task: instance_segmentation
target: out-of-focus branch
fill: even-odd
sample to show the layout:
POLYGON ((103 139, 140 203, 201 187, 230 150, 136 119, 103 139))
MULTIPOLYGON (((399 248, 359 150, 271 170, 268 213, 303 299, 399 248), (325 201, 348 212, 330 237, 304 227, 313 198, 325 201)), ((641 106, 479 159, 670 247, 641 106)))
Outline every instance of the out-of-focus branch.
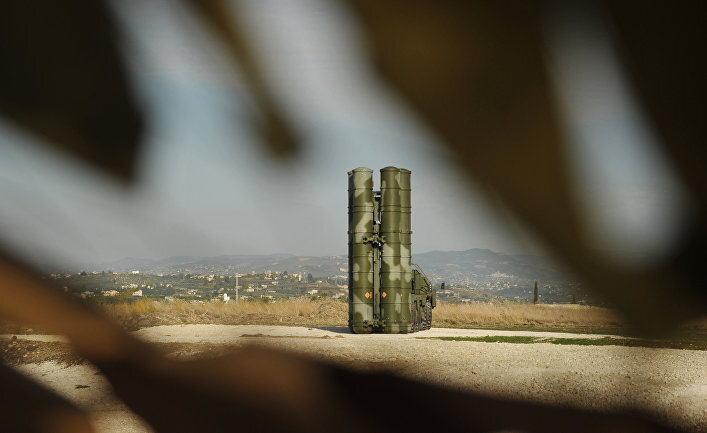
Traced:
POLYGON ((0 383, 2 387, 0 394, 0 429, 5 433, 89 433, 94 431, 89 421, 88 415, 63 398, 49 390, 31 381, 10 368, 0 364, 0 383))
POLYGON ((123 180, 132 180, 143 129, 142 113, 132 94, 124 63, 118 49, 119 35, 103 1, 85 0, 62 2, 27 0, 7 0, 0 3, 0 114, 46 140, 48 144, 82 159, 123 180))
MULTIPOLYGON (((373 60, 384 77, 436 131, 457 157, 456 161, 469 176, 494 192, 564 261, 622 313, 641 331, 652 333, 664 332, 705 311, 701 272, 688 262, 675 260, 639 271, 625 267, 591 248, 577 205, 578 198, 570 186, 564 145, 549 87, 543 50, 543 28, 548 2, 469 2, 443 1, 410 3, 399 0, 380 2, 349 0, 358 13, 372 49, 373 60)), ((691 234, 690 256, 706 257, 707 245, 695 241, 703 238, 691 234)), ((704 219, 698 219, 693 230, 704 234, 704 219)), ((673 94, 677 101, 684 95, 673 94)))
POLYGON ((121 328, 85 305, 72 298, 24 268, 0 256, 0 318, 45 329, 53 333, 68 336, 78 353, 92 360, 112 360, 119 359, 127 354, 150 352, 149 347, 127 335, 121 328))
POLYGON ((269 82, 259 60, 252 49, 248 39, 239 28, 237 8, 228 6, 224 0, 188 0, 205 19, 210 26, 225 43, 232 60, 241 68, 245 81, 260 112, 257 120, 263 142, 272 152, 273 156, 279 157, 290 156, 297 151, 298 145, 296 136, 291 126, 276 104, 273 87, 269 82))

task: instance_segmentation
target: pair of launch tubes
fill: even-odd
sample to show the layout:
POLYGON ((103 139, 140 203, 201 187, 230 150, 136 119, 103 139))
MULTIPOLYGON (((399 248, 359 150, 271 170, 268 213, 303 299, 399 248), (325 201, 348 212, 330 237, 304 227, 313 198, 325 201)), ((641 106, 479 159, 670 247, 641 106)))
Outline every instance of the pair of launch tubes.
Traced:
POLYGON ((411 265, 411 204, 410 171, 402 168, 387 167, 380 170, 380 191, 373 191, 372 169, 358 168, 349 172, 349 197, 348 212, 349 220, 348 241, 349 263, 349 329, 356 333, 369 333, 377 330, 386 333, 405 333, 413 331, 415 308, 410 307, 416 302, 412 295, 414 277, 411 265))

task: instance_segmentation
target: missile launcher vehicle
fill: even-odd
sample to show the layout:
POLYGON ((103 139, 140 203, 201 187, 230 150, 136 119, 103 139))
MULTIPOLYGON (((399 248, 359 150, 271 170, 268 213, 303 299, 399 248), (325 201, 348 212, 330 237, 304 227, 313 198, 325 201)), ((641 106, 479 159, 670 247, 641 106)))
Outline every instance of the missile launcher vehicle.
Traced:
POLYGON ((348 172, 349 187, 348 218, 349 292, 349 329, 355 333, 381 332, 386 333, 408 333, 431 328, 432 310, 436 304, 436 292, 420 268, 411 263, 411 204, 410 171, 402 168, 387 167, 380 170, 381 186, 379 191, 373 191, 372 169, 358 168, 348 172))

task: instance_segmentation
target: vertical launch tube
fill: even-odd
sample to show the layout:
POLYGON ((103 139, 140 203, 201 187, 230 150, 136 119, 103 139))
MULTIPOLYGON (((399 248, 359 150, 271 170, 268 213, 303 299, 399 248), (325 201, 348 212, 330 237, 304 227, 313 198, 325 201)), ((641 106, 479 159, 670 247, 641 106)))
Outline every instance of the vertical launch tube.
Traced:
MULTIPOLYGON (((411 253, 411 185, 410 180, 411 174, 410 170, 401 168, 399 177, 400 211, 400 255, 401 277, 401 292, 403 296, 401 298, 403 305, 410 305, 412 282, 411 253)), ((410 311, 406 308, 405 312, 406 314, 410 311)), ((409 322, 413 321, 410 317, 409 322)))
POLYGON ((381 168, 381 227, 380 231, 383 238, 380 275, 381 281, 381 317, 383 324, 383 333, 406 333, 410 331, 410 324, 408 303, 403 304, 403 294, 401 289, 400 236, 401 229, 400 210, 400 190, 399 186, 400 170, 394 167, 381 168))
POLYGON ((373 265, 373 246, 370 240, 373 235, 374 213, 374 206, 372 186, 372 170, 361 167, 348 172, 349 180, 349 228, 348 232, 349 262, 349 329, 355 333, 370 333, 373 329, 373 286, 374 282, 373 265))

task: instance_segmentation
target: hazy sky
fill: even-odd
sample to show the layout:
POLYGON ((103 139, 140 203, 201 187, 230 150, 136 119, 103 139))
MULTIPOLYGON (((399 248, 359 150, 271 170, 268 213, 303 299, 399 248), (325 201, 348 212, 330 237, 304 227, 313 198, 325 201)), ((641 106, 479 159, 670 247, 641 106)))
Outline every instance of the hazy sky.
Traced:
MULTIPOLYGON (((219 50, 187 11, 168 0, 121 0, 113 3, 123 25, 133 78, 151 122, 140 167, 140 181, 126 190, 101 174, 51 150, 8 123, 0 123, 0 239, 28 259, 40 263, 98 263, 128 256, 159 258, 173 255, 268 254, 331 255, 346 254, 347 170, 364 165, 375 170, 390 165, 412 169, 413 252, 483 248, 507 252, 534 250, 527 237, 507 228, 503 220, 449 163, 432 136, 369 71, 357 30, 339 4, 327 0, 285 1, 240 1, 247 29, 256 42, 277 88, 281 104, 304 140, 301 153, 284 164, 268 159, 251 130, 252 108, 246 90, 219 50)), ((551 67, 558 84, 558 102, 566 109, 567 131, 575 150, 571 161, 578 169, 577 184, 586 196, 594 229, 603 246, 621 245, 660 251, 671 241, 676 220, 681 216, 681 198, 667 170, 651 150, 652 141, 623 86, 608 40, 596 37, 595 30, 557 27, 555 33, 575 36, 551 38, 551 67)))

